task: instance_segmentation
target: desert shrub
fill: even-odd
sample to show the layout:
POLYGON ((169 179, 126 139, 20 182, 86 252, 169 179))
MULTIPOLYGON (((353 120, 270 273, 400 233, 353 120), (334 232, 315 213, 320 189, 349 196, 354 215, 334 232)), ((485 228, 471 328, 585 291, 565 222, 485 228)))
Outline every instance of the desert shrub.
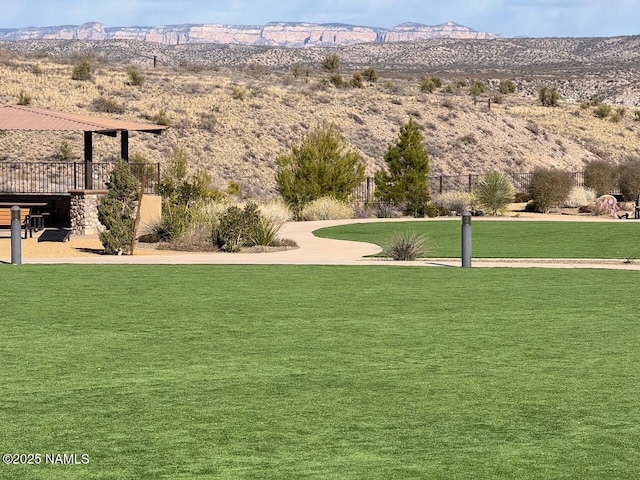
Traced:
POLYGON ((528 191, 531 196, 531 201, 535 210, 542 212, 547 212, 552 208, 563 205, 571 190, 572 186, 572 177, 566 172, 553 169, 540 169, 535 170, 532 175, 528 191))
POLYGON ((74 154, 73 149, 71 145, 67 140, 63 140, 60 145, 58 150, 57 157, 62 160, 68 160, 73 158, 74 154))
POLYGON ((427 92, 432 93, 435 91, 436 87, 435 83, 431 77, 424 77, 421 79, 420 90, 423 92, 427 92))
POLYGON ((161 109, 161 110, 150 116, 150 121, 158 125, 171 126, 173 121, 165 109, 161 109))
POLYGON ((340 68, 340 58, 336 53, 330 54, 325 57, 321 64, 324 69, 329 72, 332 73, 338 72, 340 68))
POLYGON ((634 112, 634 120, 636 121, 640 121, 640 109, 636 109, 634 112))
POLYGON ((640 194, 640 161, 635 160, 631 160, 620 165, 618 169, 619 175, 619 188, 625 201, 635 201, 640 194))
POLYGON ((234 205, 230 206, 220 217, 218 224, 212 233, 212 237, 216 245, 222 250, 228 252, 238 252, 243 246, 252 244, 251 236, 256 230, 261 218, 256 203, 250 202, 242 209, 234 205))
POLYGON ((305 205, 300 214, 300 217, 304 220, 310 221, 317 220, 333 220, 353 218, 354 214, 354 211, 352 206, 346 202, 338 200, 330 196, 326 196, 317 199, 305 205))
POLYGON ((360 153, 348 145, 336 126, 324 124, 312 130, 297 144, 293 146, 290 153, 279 156, 276 161, 279 167, 276 179, 278 188, 285 201, 290 205, 296 216, 307 203, 325 196, 330 196, 342 201, 348 201, 358 186, 365 180, 365 169, 360 153))
POLYGON ((248 237, 250 245, 265 246, 272 246, 276 241, 282 224, 279 223, 261 216, 257 222, 252 226, 248 237))
POLYGON ((476 186, 475 193, 476 200, 480 208, 486 213, 490 215, 501 215, 505 213, 509 204, 515 200, 514 188, 508 175, 499 171, 491 171, 480 178, 476 186))
POLYGON ((363 88, 364 86, 364 78, 362 74, 356 71, 353 75, 350 83, 352 87, 357 88, 363 88))
POLYGON ((456 87, 461 88, 467 87, 469 85, 467 80, 461 79, 456 82, 456 87))
POLYGON ((265 204, 260 204, 259 208, 261 216, 268 220, 276 222, 281 225, 292 220, 293 219, 293 215, 291 211, 287 205, 281 202, 277 201, 273 201, 265 204))
POLYGON ((344 88, 348 86, 348 82, 346 82, 342 76, 338 74, 330 75, 329 82, 337 88, 344 88))
POLYGON ((32 95, 23 90, 21 90, 18 95, 18 105, 24 106, 28 106, 32 104, 33 99, 32 95))
POLYGON ((295 65, 292 69, 292 74, 294 78, 299 78, 304 76, 308 76, 310 72, 309 68, 299 65, 295 65))
POLYGON ((599 103, 594 112, 595 116, 599 118, 604 119, 608 117, 611 113, 613 108, 609 105, 604 103, 599 103))
POLYGON ((146 78, 137 68, 133 67, 127 70, 127 74, 129 79, 129 85, 136 86, 143 86, 146 81, 146 78))
POLYGON ((557 88, 555 87, 542 86, 539 90, 538 95, 540 101, 542 105, 548 107, 554 107, 559 105, 560 95, 557 88))
POLYGON ((504 79, 500 81, 499 86, 499 92, 503 94, 507 94, 516 92, 516 87, 515 82, 511 80, 504 79))
POLYGON ((423 137, 418 125, 410 118, 409 122, 402 126, 396 144, 390 145, 384 157, 387 168, 376 172, 375 177, 376 190, 375 194, 377 198, 383 201, 392 203, 403 210, 406 215, 422 216, 426 214, 425 209, 430 200, 429 189, 429 156, 423 144, 423 137))
POLYGON ((31 68, 31 73, 35 75, 42 75, 44 72, 44 70, 41 64, 37 63, 35 64, 33 64, 31 68))
POLYGON ((585 206, 595 201, 596 197, 596 193, 593 189, 582 187, 573 187, 565 201, 565 206, 571 208, 577 208, 585 206))
POLYGON ((486 83, 483 81, 475 81, 471 87, 470 93, 474 96, 478 96, 488 91, 488 87, 486 83))
POLYGON ((618 181, 616 168, 611 164, 603 160, 595 160, 585 164, 584 175, 584 185, 589 188, 595 191, 596 195, 602 195, 613 192, 617 188, 618 181))
POLYGON ((621 107, 619 107, 612 112, 610 120, 614 123, 619 123, 623 118, 625 114, 625 109, 621 107))
POLYGON ((394 205, 391 202, 382 201, 374 203, 374 215, 378 218, 396 218, 401 216, 402 212, 394 205))
POLYGON ((424 253, 425 236, 412 233, 401 233, 390 238, 385 249, 385 254, 394 260, 399 261, 412 261, 421 257, 424 253))
POLYGON ((114 100, 101 95, 92 101, 92 107, 95 111, 104 113, 121 114, 125 112, 125 106, 114 100))
POLYGON ((370 82, 375 82, 377 81, 379 77, 377 72, 375 68, 371 67, 367 67, 362 71, 362 75, 364 79, 370 82))
POLYGON ((79 81, 90 81, 93 77, 93 67, 88 59, 82 59, 79 63, 74 66, 72 73, 72 79, 79 81))
POLYGON ((232 90, 232 98, 238 100, 243 100, 246 98, 247 92, 246 88, 242 86, 234 86, 232 90))
POLYGON ((110 174, 109 186, 107 195, 101 198, 98 208, 98 219, 105 229, 98 234, 106 254, 112 255, 130 252, 134 233, 135 208, 138 198, 139 182, 132 172, 128 163, 120 159, 110 174))
POLYGON ((446 191, 434 198, 432 202, 435 206, 450 212, 456 212, 460 214, 465 211, 470 210, 474 201, 474 197, 471 193, 456 191, 446 191))

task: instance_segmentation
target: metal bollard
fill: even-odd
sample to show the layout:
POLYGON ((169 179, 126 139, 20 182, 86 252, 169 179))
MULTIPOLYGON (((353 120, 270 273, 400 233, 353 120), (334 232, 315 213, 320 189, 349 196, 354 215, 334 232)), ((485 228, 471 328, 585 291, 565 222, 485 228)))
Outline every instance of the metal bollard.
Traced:
POLYGON ((21 245, 21 209, 17 205, 10 208, 11 212, 11 264, 16 265, 22 264, 21 245))
POLYGON ((469 211, 465 211, 462 215, 462 230, 461 234, 462 240, 462 268, 471 267, 472 259, 472 234, 471 219, 472 215, 469 211))

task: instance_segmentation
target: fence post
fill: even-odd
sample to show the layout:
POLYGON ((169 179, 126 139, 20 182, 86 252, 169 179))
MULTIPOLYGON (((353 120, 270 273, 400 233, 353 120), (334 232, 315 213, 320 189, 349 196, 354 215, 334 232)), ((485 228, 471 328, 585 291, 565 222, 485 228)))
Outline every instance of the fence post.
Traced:
POLYGON ((441 173, 439 180, 439 194, 442 194, 443 192, 443 176, 441 173))
POLYGON ((472 174, 469 174, 468 177, 468 192, 471 193, 472 191, 472 174))

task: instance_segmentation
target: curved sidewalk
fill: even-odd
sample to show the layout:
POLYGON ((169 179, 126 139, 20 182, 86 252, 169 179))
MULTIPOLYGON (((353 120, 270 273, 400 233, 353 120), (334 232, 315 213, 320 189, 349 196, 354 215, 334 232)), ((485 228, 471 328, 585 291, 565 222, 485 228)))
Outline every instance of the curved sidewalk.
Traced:
MULTIPOLYGON (((70 245, 69 256, 42 258, 35 258, 37 249, 33 250, 33 258, 23 255, 23 264, 244 264, 267 265, 376 265, 461 267, 461 259, 433 259, 404 262, 363 257, 381 252, 380 246, 366 243, 319 238, 313 235, 313 231, 325 227, 357 223, 419 221, 461 221, 457 219, 368 219, 304 222, 291 222, 284 225, 280 233, 281 237, 295 240, 299 248, 285 251, 258 253, 193 253, 166 251, 156 253, 148 250, 140 250, 140 255, 126 256, 108 256, 95 254, 88 256, 75 256, 71 253, 75 247, 70 245)), ((640 263, 625 263, 620 259, 605 260, 565 259, 473 259, 472 267, 557 268, 587 268, 633 270, 640 270, 640 263)), ((558 216, 555 220, 568 220, 568 218, 558 216)), ((504 220, 519 220, 507 216, 504 220)), ((521 221, 532 220, 523 217, 521 221)))

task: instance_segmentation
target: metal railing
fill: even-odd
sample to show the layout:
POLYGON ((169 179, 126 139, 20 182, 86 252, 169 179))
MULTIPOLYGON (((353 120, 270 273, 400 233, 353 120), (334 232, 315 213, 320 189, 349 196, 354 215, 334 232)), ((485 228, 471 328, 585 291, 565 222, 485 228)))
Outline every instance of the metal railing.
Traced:
MULTIPOLYGON (((444 192, 450 191, 471 192, 475 187, 482 174, 461 174, 459 175, 435 175, 429 176, 429 184, 430 192, 440 194, 444 192)), ((361 202, 372 201, 375 197, 375 184, 374 177, 369 177, 355 190, 356 201, 361 202)), ((511 179, 513 185, 516 192, 521 193, 527 192, 533 173, 512 173, 507 172, 511 179)), ((572 178, 572 183, 574 187, 584 187, 584 172, 567 172, 572 178)))
MULTIPOLYGON (((65 194, 72 190, 80 190, 85 189, 85 164, 81 162, 0 162, 0 193, 41 194, 65 194)), ((93 189, 106 189, 110 173, 116 163, 93 163, 93 189)), ((144 167, 148 172, 145 189, 145 193, 154 193, 160 180, 160 164, 144 164, 144 167)), ((134 173, 141 168, 143 164, 130 164, 134 173)))

